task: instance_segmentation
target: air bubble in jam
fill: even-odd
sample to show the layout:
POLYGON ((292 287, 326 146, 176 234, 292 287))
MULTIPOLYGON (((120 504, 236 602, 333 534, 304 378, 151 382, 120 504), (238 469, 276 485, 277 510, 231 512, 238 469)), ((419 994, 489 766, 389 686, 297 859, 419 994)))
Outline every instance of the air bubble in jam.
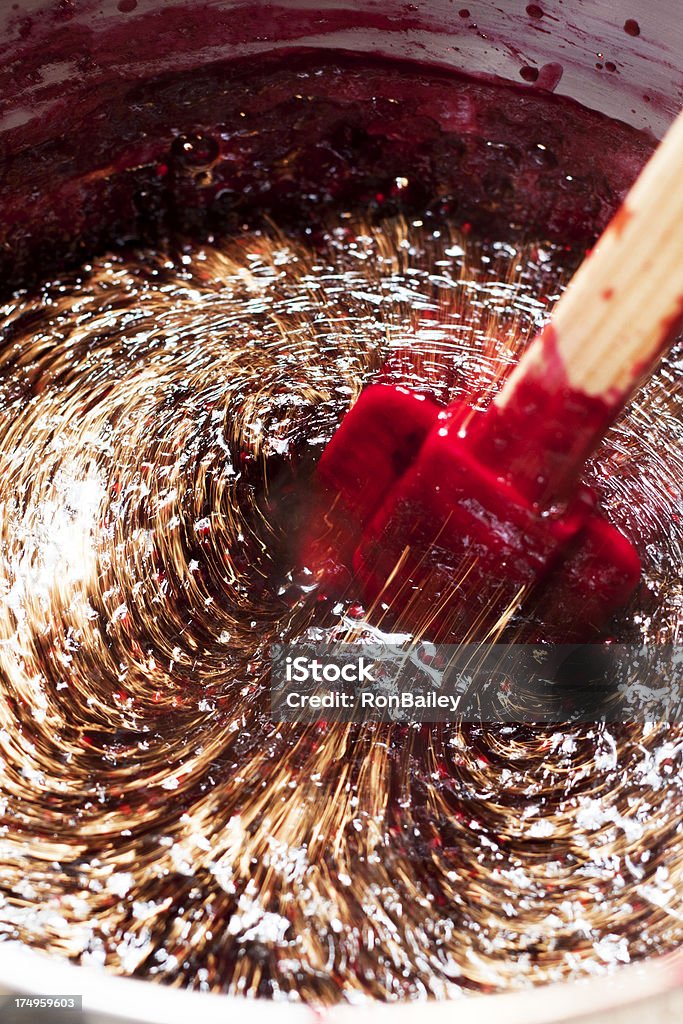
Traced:
MULTIPOLYGON (((0 730, 4 881, 0 931, 58 955, 168 984, 326 1004, 368 996, 384 1000, 443 998, 599 973, 677 947, 683 937, 675 908, 683 867, 681 828, 683 729, 665 724, 556 726, 272 724, 267 651, 275 640, 386 639, 388 624, 367 613, 354 594, 329 600, 298 558, 294 540, 306 518, 314 465, 349 405, 367 383, 382 378, 446 401, 477 390, 485 401, 543 321, 582 257, 582 248, 543 239, 480 238, 435 213, 389 218, 345 208, 328 214, 308 237, 289 228, 242 231, 236 238, 112 253, 6 302, 0 355, 0 499, 3 535, 0 619, 0 730)), ((644 587, 611 629, 617 639, 674 642, 680 638, 683 468, 682 351, 680 343, 608 436, 588 468, 588 479, 644 555, 644 587)), ((219 155, 199 132, 174 143, 173 158, 202 169, 219 155)), ((535 133, 520 148, 541 172, 559 161, 535 133)), ((502 202, 490 178, 490 202, 502 202)))
POLYGON ((219 152, 219 144, 212 136, 202 133, 182 134, 177 136, 171 147, 171 154, 176 163, 184 167, 200 169, 210 166, 217 159, 219 152))

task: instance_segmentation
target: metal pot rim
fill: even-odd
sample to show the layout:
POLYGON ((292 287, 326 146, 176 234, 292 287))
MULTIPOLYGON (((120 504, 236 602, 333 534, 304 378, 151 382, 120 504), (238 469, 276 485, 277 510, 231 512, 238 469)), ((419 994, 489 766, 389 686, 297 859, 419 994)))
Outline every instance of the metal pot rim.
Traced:
MULTIPOLYGON (((242 1014, 248 1006, 251 1024, 271 1024, 278 1017, 286 1017, 290 1023, 321 1021, 321 1009, 301 1004, 264 999, 259 1000, 179 989, 143 980, 112 975, 98 968, 78 966, 12 941, 0 943, 0 990, 14 994, 82 994, 84 1011, 106 1017, 111 1023, 141 1021, 145 1024, 185 1024, 189 1020, 201 1018, 202 1024, 224 1024, 227 1010, 242 1014)), ((509 993, 429 1003, 430 1024, 447 1024, 457 1004, 459 1024, 535 1024, 549 1024, 637 1004, 672 992, 683 985, 683 949, 621 968, 610 975, 567 983, 560 982, 509 993)), ((379 1003, 369 1000, 354 1004, 343 1004, 323 1010, 322 1016, 331 1024, 402 1024, 427 1008, 421 1003, 379 1003)))

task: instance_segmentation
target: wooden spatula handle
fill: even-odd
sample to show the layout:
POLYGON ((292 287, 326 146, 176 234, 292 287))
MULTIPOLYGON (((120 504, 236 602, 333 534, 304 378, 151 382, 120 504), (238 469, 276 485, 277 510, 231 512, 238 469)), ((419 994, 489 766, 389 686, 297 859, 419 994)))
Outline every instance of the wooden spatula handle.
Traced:
MULTIPOLYGON (((557 303, 551 318, 554 355, 562 361, 568 388, 601 399, 618 411, 640 381, 654 366, 683 323, 683 111, 678 117, 633 186, 624 203, 557 303)), ((541 373, 548 356, 548 331, 531 343, 530 347, 494 401, 500 408, 506 405, 524 377, 541 373)))

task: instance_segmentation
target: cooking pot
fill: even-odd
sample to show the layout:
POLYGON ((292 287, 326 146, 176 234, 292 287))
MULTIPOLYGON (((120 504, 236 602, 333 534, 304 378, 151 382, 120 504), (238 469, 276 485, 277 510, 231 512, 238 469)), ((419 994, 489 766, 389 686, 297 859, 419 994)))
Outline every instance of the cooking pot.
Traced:
MULTIPOLYGON (((0 12, 0 255, 7 283, 19 282, 31 260, 40 272, 79 252, 77 224, 64 252, 56 252, 48 230, 36 243, 36 201, 47 186, 66 189, 75 158, 68 141, 90 135, 97 166, 92 175, 107 178, 106 160, 97 149, 109 109, 145 80, 232 59, 252 58, 256 67, 260 54, 304 48, 384 55, 511 81, 530 89, 547 88, 659 137, 683 102, 683 20, 676 0, 544 0, 525 6, 523 0, 459 0, 460 8, 447 0, 425 0, 415 5, 396 0, 341 0, 337 4, 291 0, 278 3, 214 0, 3 0, 0 12), (2 184, 8 168, 29 168, 23 181, 2 184), (38 153, 52 152, 52 162, 39 167, 38 153), (521 70, 539 70, 534 82, 521 70)), ((573 1019, 600 1022, 683 1020, 683 951, 622 968, 612 977, 554 985, 503 995, 479 996, 452 1003, 341 1006, 324 1012, 341 1023, 349 1016, 398 1023, 426 1013, 432 1024, 457 1016, 461 1022, 546 1022, 573 1019)), ((152 983, 116 977, 48 957, 14 942, 0 943, 0 990, 9 993, 81 993, 87 1021, 220 1021, 228 1015, 266 1021, 286 1018, 292 1024, 321 1015, 303 1005, 253 1001, 166 988, 152 983)))

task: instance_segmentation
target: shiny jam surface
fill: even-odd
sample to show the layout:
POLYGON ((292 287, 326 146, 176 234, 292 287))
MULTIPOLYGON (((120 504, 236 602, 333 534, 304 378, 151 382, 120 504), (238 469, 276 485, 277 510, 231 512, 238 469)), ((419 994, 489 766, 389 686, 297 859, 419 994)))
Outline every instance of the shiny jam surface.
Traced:
MULTIPOLYGON (((273 224, 243 226, 239 203, 227 233, 114 249, 5 302, 0 353, 0 570, 1 934, 85 964, 200 989, 314 1002, 444 998, 594 974, 677 947, 681 941, 683 730, 673 725, 490 726, 284 725, 269 720, 268 646, 277 639, 383 638, 388 625, 368 617, 354 594, 331 601, 315 586, 293 540, 305 519, 314 464, 352 401, 374 379, 404 384, 444 402, 477 391, 485 402, 552 306, 581 258, 585 223, 561 240, 499 227, 513 178, 518 206, 540 181, 507 170, 503 152, 486 187, 492 219, 478 228, 418 191, 402 206, 411 174, 395 175, 392 205, 353 193, 353 204, 329 199, 317 220, 292 224, 286 195, 269 210, 273 224)), ((633 538, 643 561, 643 585, 611 630, 616 638, 677 642, 683 617, 681 492, 683 473, 679 345, 611 431, 586 471, 609 517, 633 538)), ((517 92, 486 85, 502 117, 518 118, 517 92)), ((626 164, 640 165, 646 143, 616 128, 626 164)), ((562 102, 535 97, 551 126, 560 118, 562 102)), ((491 110, 475 107, 484 87, 475 85, 467 117, 485 122, 491 110)), ((373 88, 390 90, 387 68, 372 68, 373 88)), ((547 154, 526 124, 517 141, 547 154)), ((619 199, 618 184, 601 198, 606 215, 619 199)), ((464 131, 461 154, 487 144, 464 131)), ((355 142, 361 162, 370 134, 355 142)))

